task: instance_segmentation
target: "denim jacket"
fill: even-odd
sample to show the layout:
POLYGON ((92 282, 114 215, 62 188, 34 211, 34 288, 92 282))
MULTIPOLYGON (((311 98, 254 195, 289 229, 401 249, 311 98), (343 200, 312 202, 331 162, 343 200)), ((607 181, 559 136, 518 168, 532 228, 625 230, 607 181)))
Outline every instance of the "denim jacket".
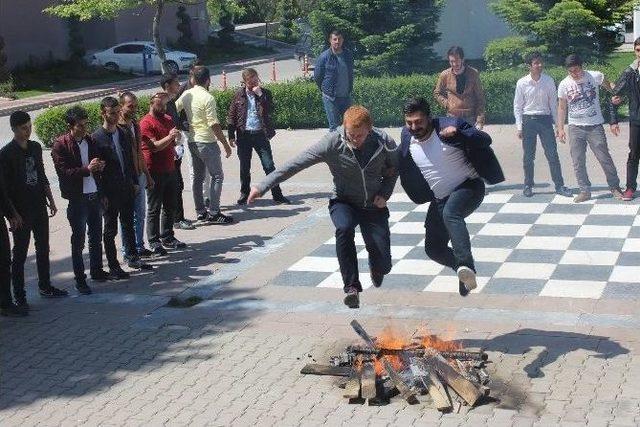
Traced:
MULTIPOLYGON (((337 79, 338 59, 336 55, 332 52, 331 47, 320 54, 316 61, 314 71, 314 79, 323 94, 334 98, 337 79)), ((353 74, 354 64, 353 55, 351 51, 347 49, 343 49, 343 54, 347 65, 349 76, 349 93, 353 92, 353 74)))

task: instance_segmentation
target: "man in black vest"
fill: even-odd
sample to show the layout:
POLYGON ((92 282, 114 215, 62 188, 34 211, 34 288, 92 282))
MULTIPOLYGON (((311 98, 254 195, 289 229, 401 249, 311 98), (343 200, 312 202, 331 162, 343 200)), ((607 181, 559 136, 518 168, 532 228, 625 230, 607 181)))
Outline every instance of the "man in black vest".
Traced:
POLYGON ((464 219, 479 207, 485 195, 484 180, 493 185, 505 180, 500 165, 490 147, 491 139, 489 135, 475 128, 464 120, 454 117, 432 118, 429 105, 424 97, 408 100, 404 108, 405 124, 401 136, 399 171, 402 186, 412 201, 419 204, 430 202, 425 222, 425 250, 429 258, 456 271, 459 279, 459 293, 464 296, 477 287, 474 261, 471 251, 470 237, 464 219), (452 247, 447 246, 450 239, 452 247))

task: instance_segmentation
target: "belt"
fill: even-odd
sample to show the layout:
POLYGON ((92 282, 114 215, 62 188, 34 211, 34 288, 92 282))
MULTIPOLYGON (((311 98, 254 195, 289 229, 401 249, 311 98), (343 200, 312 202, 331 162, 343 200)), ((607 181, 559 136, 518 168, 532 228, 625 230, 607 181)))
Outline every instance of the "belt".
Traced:
POLYGON ((246 130, 242 131, 243 133, 252 135, 256 135, 263 134, 264 132, 263 128, 258 130, 246 130))

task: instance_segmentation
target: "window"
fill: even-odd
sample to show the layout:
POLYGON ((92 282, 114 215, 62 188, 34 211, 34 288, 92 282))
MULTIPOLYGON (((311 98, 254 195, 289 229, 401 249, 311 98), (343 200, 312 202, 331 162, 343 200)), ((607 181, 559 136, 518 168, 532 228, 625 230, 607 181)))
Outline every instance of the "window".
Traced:
POLYGON ((129 54, 142 53, 143 49, 144 49, 144 45, 140 44, 125 44, 127 45, 122 45, 114 48, 113 51, 116 54, 129 54))

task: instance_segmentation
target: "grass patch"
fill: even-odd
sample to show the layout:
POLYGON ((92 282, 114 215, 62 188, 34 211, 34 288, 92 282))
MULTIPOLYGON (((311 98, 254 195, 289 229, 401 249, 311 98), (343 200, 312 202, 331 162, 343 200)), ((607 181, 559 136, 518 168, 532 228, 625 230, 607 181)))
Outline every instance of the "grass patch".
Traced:
POLYGON ((167 302, 166 306, 173 308, 188 308, 196 305, 200 303, 203 299, 197 296, 192 296, 185 299, 181 299, 177 297, 173 297, 167 302))

